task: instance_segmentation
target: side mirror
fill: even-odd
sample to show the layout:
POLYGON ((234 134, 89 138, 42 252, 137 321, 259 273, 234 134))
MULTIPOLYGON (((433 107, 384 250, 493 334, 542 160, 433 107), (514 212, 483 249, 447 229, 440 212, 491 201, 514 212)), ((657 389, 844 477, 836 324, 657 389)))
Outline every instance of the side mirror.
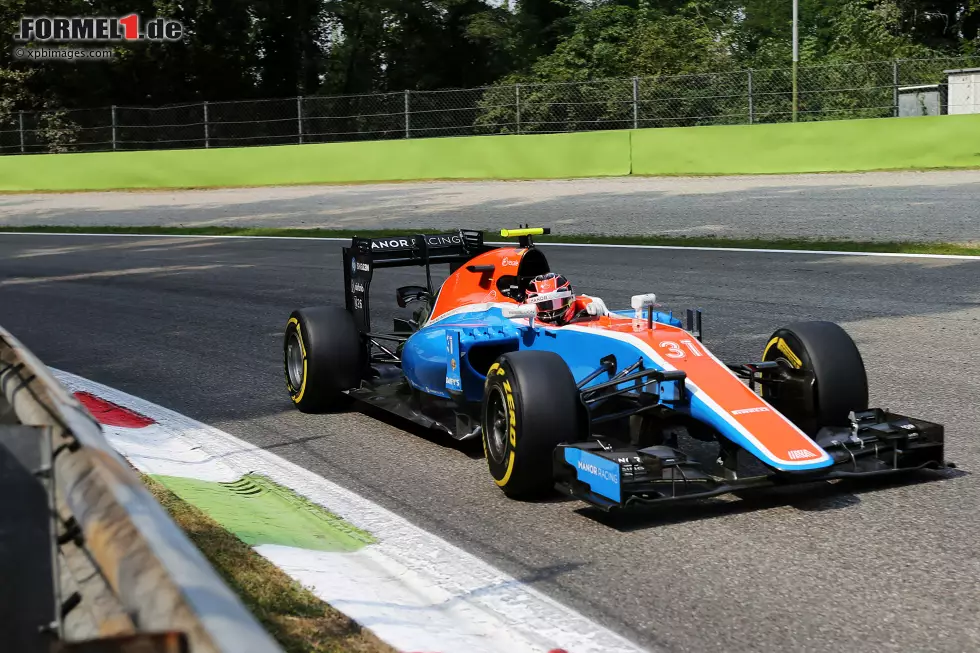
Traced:
POLYGON ((631 299, 631 306, 634 311, 634 320, 638 320, 642 319, 644 308, 646 311, 646 323, 647 329, 654 329, 654 307, 659 305, 656 302, 656 295, 653 293, 646 293, 648 294, 634 295, 631 299))
POLYGON ((631 299, 631 307, 636 311, 638 311, 648 307, 656 305, 656 296, 653 292, 648 294, 634 295, 631 299))
POLYGON ((535 306, 531 304, 517 304, 513 306, 509 305, 502 308, 503 317, 510 319, 529 318, 533 318, 537 315, 537 310, 535 306))
POLYGON ((404 308, 411 302, 416 301, 427 300, 430 296, 426 287, 420 286, 406 286, 396 289, 396 300, 399 307, 404 308))

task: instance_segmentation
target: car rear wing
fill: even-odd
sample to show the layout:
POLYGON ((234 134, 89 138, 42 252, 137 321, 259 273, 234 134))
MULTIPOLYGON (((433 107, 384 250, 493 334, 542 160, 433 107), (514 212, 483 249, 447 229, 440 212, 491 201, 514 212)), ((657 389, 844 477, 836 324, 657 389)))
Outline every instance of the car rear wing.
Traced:
POLYGON ((358 328, 363 332, 370 332, 369 290, 374 269, 379 268, 414 266, 425 266, 428 292, 433 292, 430 268, 431 264, 449 264, 452 271, 479 254, 495 248, 484 244, 484 232, 475 230, 459 230, 452 233, 411 235, 376 238, 353 237, 350 246, 343 248, 346 307, 353 315, 358 328))
POLYGON ((433 234, 422 234, 407 236, 397 236, 378 238, 369 238, 353 237, 350 249, 358 253, 370 253, 374 267, 398 267, 412 265, 425 265, 429 263, 461 263, 488 249, 484 244, 484 232, 473 230, 459 230, 453 233, 433 234))

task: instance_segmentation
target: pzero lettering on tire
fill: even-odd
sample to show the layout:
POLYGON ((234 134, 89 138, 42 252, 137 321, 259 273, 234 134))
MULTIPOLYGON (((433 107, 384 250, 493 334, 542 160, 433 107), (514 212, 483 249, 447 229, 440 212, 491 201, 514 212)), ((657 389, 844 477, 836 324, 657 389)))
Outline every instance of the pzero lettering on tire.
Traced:
POLYGON ((579 392, 567 364, 555 353, 539 351, 522 351, 502 355, 489 369, 485 385, 481 416, 483 444, 489 470, 494 482, 509 496, 515 498, 529 498, 546 493, 553 487, 551 454, 559 443, 580 441, 586 434, 584 411, 579 392))
POLYGON ((287 391, 295 405, 303 412, 320 412, 342 408, 348 399, 344 391, 358 387, 364 366, 365 349, 350 312, 338 307, 316 307, 293 311, 287 322, 283 340, 284 368, 287 391))

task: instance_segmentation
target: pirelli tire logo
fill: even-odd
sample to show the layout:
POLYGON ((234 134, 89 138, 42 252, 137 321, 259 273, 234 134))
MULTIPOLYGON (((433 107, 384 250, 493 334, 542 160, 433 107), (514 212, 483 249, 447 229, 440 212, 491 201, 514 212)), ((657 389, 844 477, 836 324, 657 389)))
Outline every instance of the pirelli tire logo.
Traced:
POLYGON ((815 453, 806 449, 795 449, 788 451, 788 456, 790 460, 802 460, 820 457, 815 453))

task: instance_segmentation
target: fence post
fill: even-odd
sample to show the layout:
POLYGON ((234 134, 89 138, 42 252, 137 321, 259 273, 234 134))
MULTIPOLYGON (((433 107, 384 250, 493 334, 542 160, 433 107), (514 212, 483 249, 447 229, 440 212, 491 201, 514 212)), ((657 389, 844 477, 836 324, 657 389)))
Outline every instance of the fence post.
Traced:
POLYGON ((893 60, 893 117, 898 117, 899 113, 899 60, 893 60))
POLYGON ((297 106, 297 115, 298 137, 298 143, 301 144, 303 143, 303 137, 302 114, 302 96, 297 96, 296 102, 297 106))
POLYGON ((405 136, 406 139, 410 138, 410 90, 406 89, 404 92, 404 114, 405 136))
POLYGON ((117 148, 117 126, 116 109, 116 105, 111 105, 111 131, 112 149, 115 151, 117 148))
POLYGON ((754 110, 753 87, 753 73, 752 69, 749 69, 747 75, 748 112, 748 124, 753 124, 754 120, 754 110))
POLYGON ((520 101, 520 84, 515 84, 515 101, 516 123, 516 133, 519 134, 521 133, 521 124, 520 101))
POLYGON ((19 126, 20 148, 21 153, 25 153, 25 145, 24 122, 24 114, 23 110, 19 110, 19 126))
POLYGON ((209 147, 209 124, 208 103, 206 100, 203 104, 203 122, 204 132, 205 148, 208 149, 209 147))
POLYGON ((799 105, 798 96, 798 63, 799 59, 798 38, 798 0, 793 0, 793 52, 792 75, 792 122, 797 122, 799 105))
POLYGON ((633 129, 638 129, 638 113, 639 91, 639 78, 635 76, 632 79, 632 91, 633 113, 633 129))

